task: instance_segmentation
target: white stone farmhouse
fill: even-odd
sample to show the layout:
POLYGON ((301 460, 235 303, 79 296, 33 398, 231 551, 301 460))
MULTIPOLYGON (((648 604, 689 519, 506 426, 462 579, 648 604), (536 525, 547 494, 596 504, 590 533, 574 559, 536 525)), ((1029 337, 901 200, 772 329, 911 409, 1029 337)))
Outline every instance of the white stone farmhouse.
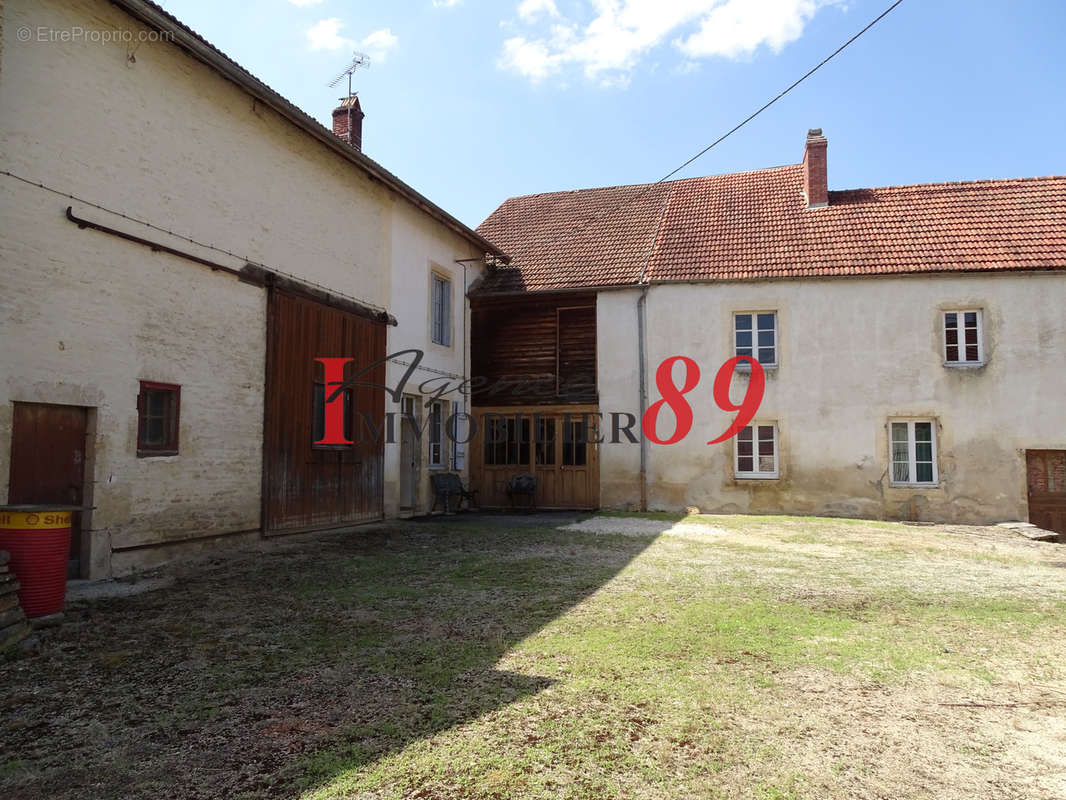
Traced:
MULTIPOLYGON (((829 191, 826 138, 813 129, 801 164, 706 178, 512 197, 477 229, 512 256, 510 265, 493 270, 473 292, 473 370, 534 388, 473 396, 478 413, 542 418, 482 428, 498 438, 528 430, 534 445, 508 447, 491 440, 474 447, 473 478, 485 498, 500 503, 509 475, 520 469, 540 476, 543 505, 808 514, 976 523, 1026 519, 1066 534, 1066 176, 829 191), (626 437, 623 424, 660 400, 655 373, 665 359, 681 355, 697 363, 702 378, 685 396, 693 411, 693 430, 678 443, 663 445, 626 437), (710 446, 736 416, 715 404, 712 389, 718 367, 737 354, 757 358, 765 372, 765 392, 756 416, 737 436, 710 446), (603 442, 580 447, 537 443, 538 433, 578 432, 595 419, 603 442)), ((669 408, 658 415, 658 438, 668 439, 676 426, 669 408)), ((734 377, 730 402, 738 405, 749 383, 746 373, 734 377)), ((682 364, 674 364, 673 385, 684 385, 682 364)))

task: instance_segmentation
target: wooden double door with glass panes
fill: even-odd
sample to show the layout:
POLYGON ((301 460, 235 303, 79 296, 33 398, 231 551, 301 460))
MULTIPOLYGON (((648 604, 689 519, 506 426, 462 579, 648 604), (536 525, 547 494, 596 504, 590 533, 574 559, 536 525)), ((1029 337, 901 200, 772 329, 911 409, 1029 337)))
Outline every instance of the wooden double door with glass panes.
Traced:
MULTIPOLYGON (((599 452, 596 440, 600 435, 596 406, 515 407, 473 409, 478 431, 471 442, 470 485, 479 491, 479 505, 489 508, 507 508, 512 504, 507 492, 508 482, 515 474, 528 473, 537 477, 536 507, 546 509, 596 509, 599 504, 599 452)), ((519 498, 518 504, 525 504, 525 498, 519 498)))

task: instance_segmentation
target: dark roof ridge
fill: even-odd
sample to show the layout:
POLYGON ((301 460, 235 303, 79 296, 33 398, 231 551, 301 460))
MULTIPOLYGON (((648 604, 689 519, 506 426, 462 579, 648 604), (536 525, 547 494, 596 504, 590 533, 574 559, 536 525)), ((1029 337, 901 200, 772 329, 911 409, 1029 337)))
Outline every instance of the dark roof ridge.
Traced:
MULTIPOLYGON (((778 171, 803 166, 799 163, 779 165, 770 167, 689 177, 657 182, 584 187, 572 189, 516 195, 508 197, 501 204, 516 200, 553 196, 559 196, 624 189, 634 189, 649 188, 661 185, 668 186, 692 182, 778 171)), ((890 190, 978 187, 986 185, 1001 185, 1006 183, 1066 180, 1066 174, 1053 174, 1044 176, 1029 176, 951 181, 938 181, 910 184, 893 184, 877 186, 863 186, 829 190, 830 194, 890 190)))
POLYGON ((1051 181, 1066 180, 1066 175, 1049 175, 1047 176, 1032 176, 952 181, 929 182, 913 184, 897 184, 868 187, 857 187, 846 189, 829 189, 830 194, 837 193, 916 189, 953 188, 974 187, 1012 183, 1025 183, 1041 181, 1051 181))
POLYGON ((215 71, 336 152, 415 206, 473 244, 503 259, 509 258, 501 249, 429 199, 374 160, 338 137, 330 130, 235 61, 164 8, 151 0, 109 0, 116 6, 148 27, 174 34, 167 41, 215 71))

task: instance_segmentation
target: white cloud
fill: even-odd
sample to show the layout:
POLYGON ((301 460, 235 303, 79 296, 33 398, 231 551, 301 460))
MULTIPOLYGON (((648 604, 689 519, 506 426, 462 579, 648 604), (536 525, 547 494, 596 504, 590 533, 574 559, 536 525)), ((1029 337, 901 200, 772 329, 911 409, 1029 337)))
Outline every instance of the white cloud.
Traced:
POLYGON ((350 49, 354 48, 355 42, 350 39, 340 36, 340 31, 344 23, 338 18, 331 18, 321 20, 310 27, 305 33, 312 50, 334 50, 343 48, 350 49))
POLYGON ((398 45, 398 38, 392 34, 391 29, 385 28, 376 31, 370 34, 362 40, 361 45, 373 61, 384 61, 389 53, 398 45))
POLYGON ((505 40, 500 65, 537 82, 562 71, 567 64, 580 68, 588 78, 607 85, 624 84, 645 54, 669 40, 687 62, 710 57, 740 58, 749 55, 765 45, 775 52, 801 36, 807 22, 824 6, 842 4, 845 0, 589 0, 592 10, 579 20, 561 15, 553 0, 522 0, 517 7, 517 16, 533 30, 505 40))
POLYGON ((461 0, 432 0, 432 5, 435 7, 439 7, 450 8, 456 6, 461 0))
POLYGON ((528 41, 522 37, 515 37, 504 41, 504 52, 501 58, 502 65, 519 73, 536 82, 541 80, 558 71, 562 61, 562 56, 558 54, 552 54, 545 43, 528 41))
POLYGON ((539 16, 555 17, 559 17, 560 14, 555 4, 554 0, 522 0, 517 8, 517 12, 520 18, 526 22, 534 22, 539 16))
POLYGON ((698 32, 675 43, 683 53, 691 58, 714 56, 734 58, 750 54, 764 44, 776 52, 802 35, 805 25, 823 5, 827 4, 826 0, 728 0, 702 19, 698 32))
POLYGON ((305 32, 312 50, 360 49, 366 52, 373 61, 384 61, 390 52, 394 50, 398 43, 398 38, 387 28, 374 31, 359 42, 341 35, 340 32, 345 24, 338 18, 328 18, 320 21, 312 26, 305 32))
POLYGON ((303 7, 315 6, 321 4, 324 0, 289 0, 290 3, 296 6, 303 7))

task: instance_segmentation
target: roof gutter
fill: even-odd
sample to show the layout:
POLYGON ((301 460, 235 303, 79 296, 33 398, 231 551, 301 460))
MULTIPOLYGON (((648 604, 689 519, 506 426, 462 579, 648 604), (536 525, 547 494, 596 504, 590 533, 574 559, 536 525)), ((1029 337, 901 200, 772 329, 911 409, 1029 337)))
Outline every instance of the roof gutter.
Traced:
POLYGON ((255 98, 344 158, 358 166, 371 178, 378 181, 485 252, 495 256, 505 263, 511 259, 500 249, 375 162, 340 139, 310 116, 241 67, 161 8, 145 0, 110 0, 113 4, 151 28, 170 34, 170 41, 183 49, 195 58, 216 71, 255 98))
POLYGON ((1035 273, 1060 274, 1066 271, 1066 262, 1060 267, 1039 266, 1025 267, 1014 266, 994 268, 985 267, 930 269, 914 269, 905 271, 849 274, 823 274, 815 273, 796 275, 717 278, 685 278, 659 279, 604 285, 593 285, 532 290, 514 290, 502 292, 475 290, 470 295, 475 299, 489 301, 494 299, 523 298, 532 298, 549 295, 598 293, 612 291, 641 290, 647 287, 684 285, 691 286, 707 286, 727 284, 742 284, 791 281, 824 281, 895 278, 921 276, 949 277, 953 276, 992 275, 1030 274, 1035 273))
POLYGON ((476 289, 472 290, 470 296, 475 299, 482 300, 502 299, 522 297, 527 298, 551 295, 584 294, 615 291, 641 289, 641 284, 637 282, 630 282, 626 283, 601 285, 589 285, 574 287, 556 288, 536 290, 513 290, 502 292, 476 289))

